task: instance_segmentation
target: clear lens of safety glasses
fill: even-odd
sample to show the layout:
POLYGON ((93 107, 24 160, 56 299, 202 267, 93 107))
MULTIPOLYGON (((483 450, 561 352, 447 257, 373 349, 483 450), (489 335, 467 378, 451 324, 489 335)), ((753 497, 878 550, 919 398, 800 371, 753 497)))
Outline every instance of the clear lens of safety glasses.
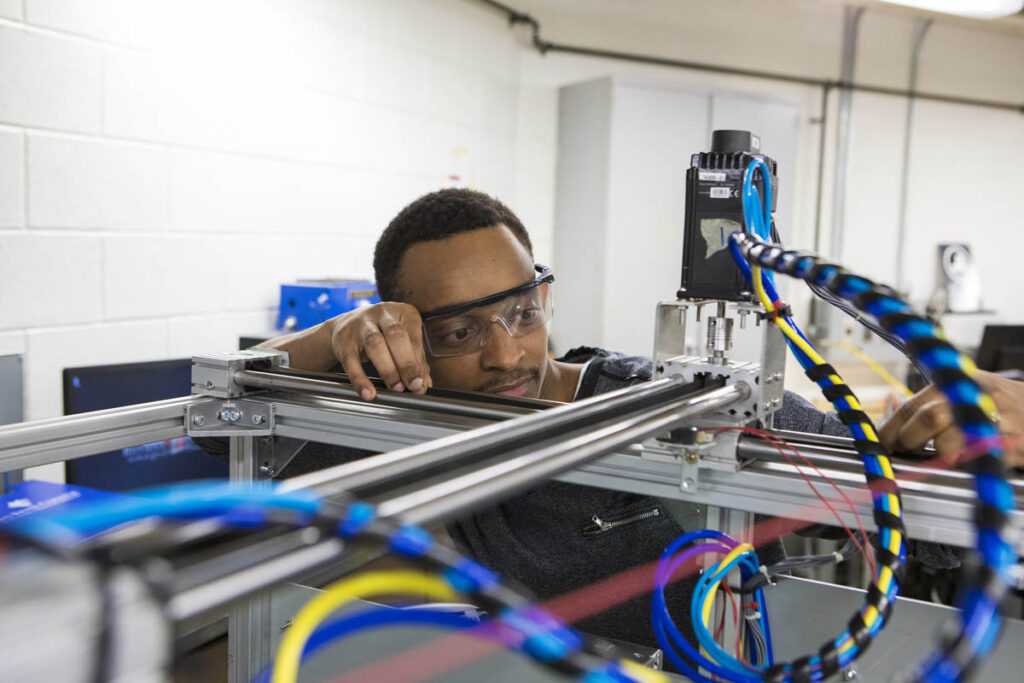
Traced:
POLYGON ((499 325, 513 338, 524 337, 543 328, 550 319, 552 310, 551 281, 541 278, 525 287, 518 288, 503 299, 494 302, 492 297, 488 297, 489 303, 450 313, 428 317, 424 321, 424 338, 427 349, 433 357, 452 357, 474 352, 484 345, 495 324, 499 325))

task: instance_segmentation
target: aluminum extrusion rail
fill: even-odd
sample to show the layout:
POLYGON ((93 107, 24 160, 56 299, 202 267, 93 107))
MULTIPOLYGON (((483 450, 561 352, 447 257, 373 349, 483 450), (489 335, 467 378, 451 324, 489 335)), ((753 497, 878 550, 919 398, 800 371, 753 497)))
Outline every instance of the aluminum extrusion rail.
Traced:
MULTIPOLYGON (((681 458, 666 449, 646 448, 643 457, 614 454, 560 475, 560 481, 686 501, 816 523, 836 525, 835 518, 820 502, 794 467, 760 445, 741 438, 739 453, 765 459, 752 461, 735 473, 701 468, 696 486, 681 490, 681 458)), ((904 521, 909 539, 972 547, 974 537, 973 508, 974 494, 969 473, 944 471, 904 462, 894 462, 904 504, 904 521)), ((868 530, 875 530, 870 499, 865 489, 863 473, 858 460, 851 455, 827 453, 823 449, 799 445, 800 451, 840 488, 855 504, 868 530)), ((833 500, 833 506, 847 525, 856 525, 856 520, 847 506, 811 467, 801 467, 822 493, 833 500)), ((1024 504, 1024 480, 1012 480, 1018 505, 1024 504)), ((1019 509, 1011 514, 1012 523, 1024 530, 1024 511, 1019 509)), ((1023 537, 1017 552, 1024 555, 1023 537)))
POLYGON ((193 396, 23 423, 0 427, 0 471, 7 471, 78 458, 93 454, 156 441, 187 436, 184 421, 186 407, 191 404, 209 400, 205 397, 193 396))
MULTIPOLYGON (((606 415, 591 433, 564 440, 557 434, 550 434, 530 452, 515 455, 504 462, 484 467, 446 482, 389 498, 378 505, 380 518, 409 523, 427 523, 463 514, 483 505, 492 504, 581 463, 598 458, 629 444, 668 430, 688 419, 702 415, 749 396, 749 385, 740 383, 682 396, 649 412, 637 411, 624 416, 606 415)), ((208 611, 339 558, 343 549, 340 540, 324 537, 314 528, 289 533, 260 543, 257 548, 216 556, 189 567, 175 582, 174 596, 168 602, 167 614, 173 619, 185 619, 208 611)), ((328 480, 332 491, 351 481, 341 475, 328 480)), ((519 424, 536 423, 535 415, 518 419, 519 424)), ((679 390, 684 386, 675 380, 667 381, 679 390)))

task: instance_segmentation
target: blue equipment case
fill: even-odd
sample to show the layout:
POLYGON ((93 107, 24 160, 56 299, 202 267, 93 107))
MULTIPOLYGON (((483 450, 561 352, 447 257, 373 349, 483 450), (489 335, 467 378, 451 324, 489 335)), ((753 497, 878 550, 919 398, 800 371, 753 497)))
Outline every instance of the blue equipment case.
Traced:
POLYGON ((293 284, 282 284, 280 290, 280 307, 276 326, 279 330, 294 331, 305 329, 325 321, 337 315, 365 306, 380 302, 375 283, 367 280, 342 280, 300 280, 293 284))

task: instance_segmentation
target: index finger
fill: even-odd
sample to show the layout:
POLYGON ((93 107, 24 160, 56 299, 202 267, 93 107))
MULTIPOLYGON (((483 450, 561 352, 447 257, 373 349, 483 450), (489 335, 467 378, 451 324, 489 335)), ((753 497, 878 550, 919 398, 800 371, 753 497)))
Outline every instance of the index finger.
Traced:
POLYGON ((911 420, 921 407, 941 397, 941 393, 934 385, 930 385, 902 403, 878 430, 878 438, 890 453, 899 445, 900 432, 905 424, 911 420))
POLYGON ((344 371, 353 387, 365 401, 373 400, 376 395, 376 389, 363 370, 360 352, 356 344, 347 344, 341 348, 337 355, 342 365, 344 371))
POLYGON ((426 390, 426 385, 429 375, 429 367, 426 362, 420 335, 420 327, 414 327, 408 322, 393 319, 382 321, 381 326, 382 333, 387 343, 387 347, 396 369, 405 387, 412 391, 421 393, 426 390))

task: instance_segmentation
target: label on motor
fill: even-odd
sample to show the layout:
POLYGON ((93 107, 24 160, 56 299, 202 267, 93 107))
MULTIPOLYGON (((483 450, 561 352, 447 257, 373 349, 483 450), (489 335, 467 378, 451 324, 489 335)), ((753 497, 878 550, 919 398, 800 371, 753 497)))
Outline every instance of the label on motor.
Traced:
POLYGON ((710 190, 710 197, 713 199, 727 199, 731 197, 731 188, 727 187, 711 187, 710 190))
POLYGON ((699 181, 724 182, 727 178, 727 173, 721 172, 699 171, 699 181))

